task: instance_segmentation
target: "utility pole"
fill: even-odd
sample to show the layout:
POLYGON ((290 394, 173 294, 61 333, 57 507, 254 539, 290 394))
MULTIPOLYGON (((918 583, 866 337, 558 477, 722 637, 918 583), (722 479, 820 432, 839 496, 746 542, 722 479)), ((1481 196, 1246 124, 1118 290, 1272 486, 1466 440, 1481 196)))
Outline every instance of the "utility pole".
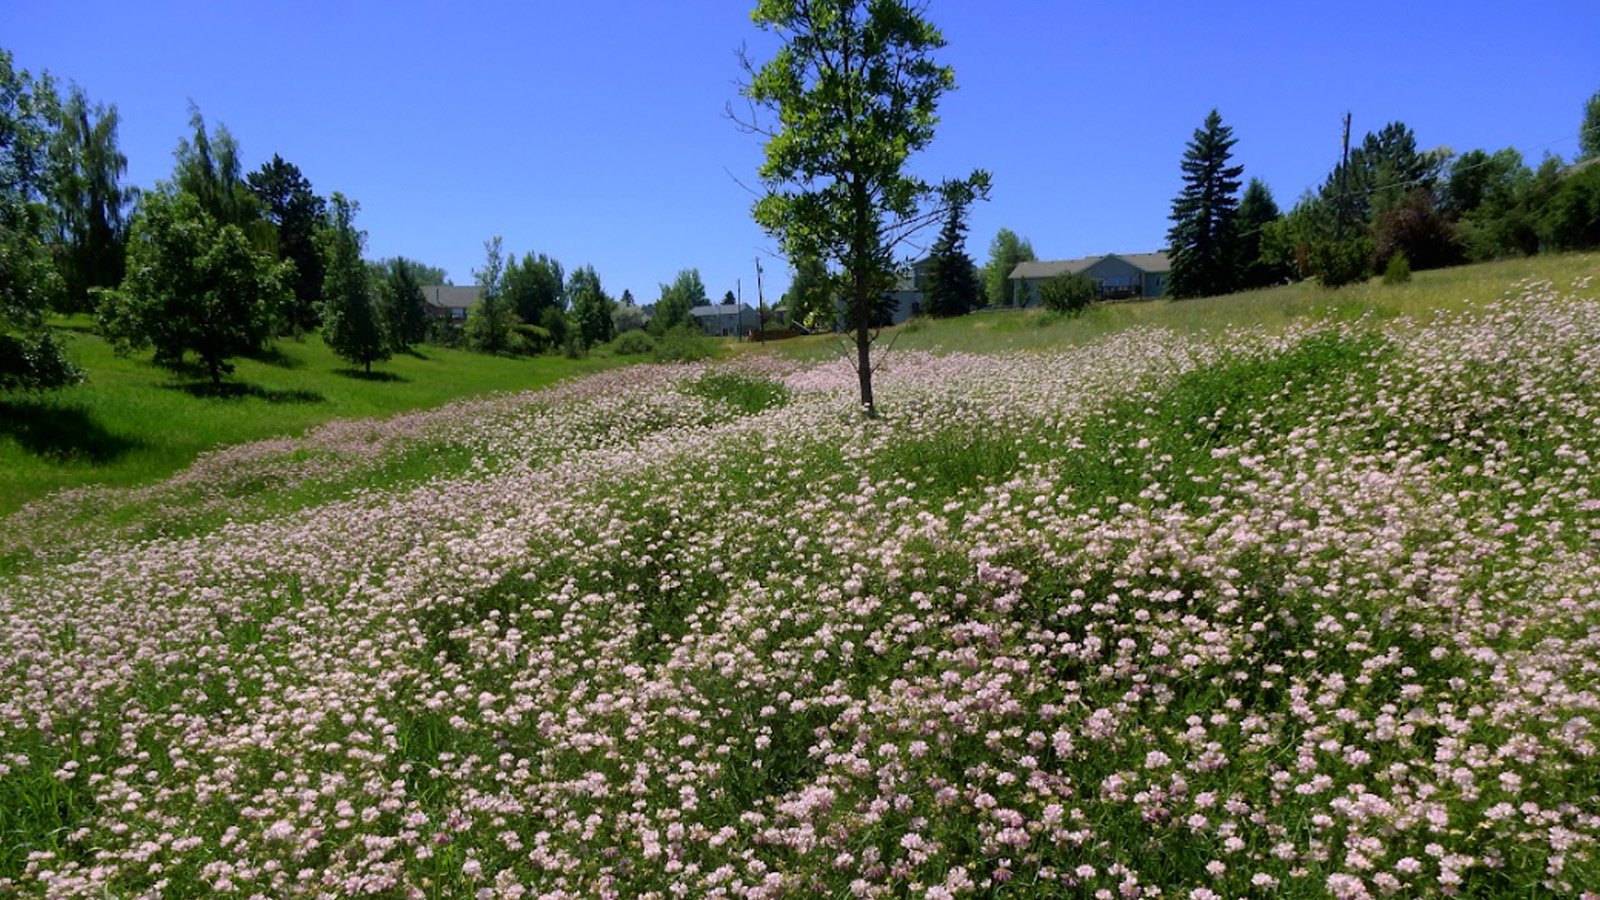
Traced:
POLYGON ((758 294, 758 320, 760 331, 760 340, 765 341, 765 328, 767 321, 767 315, 764 303, 764 296, 762 288, 762 268, 759 255, 755 260, 758 294))
POLYGON ((1343 240, 1349 205, 1348 185, 1349 173, 1348 169, 1351 114, 1348 110, 1343 119, 1342 149, 1341 162, 1339 173, 1339 201, 1336 218, 1336 240, 1343 240))

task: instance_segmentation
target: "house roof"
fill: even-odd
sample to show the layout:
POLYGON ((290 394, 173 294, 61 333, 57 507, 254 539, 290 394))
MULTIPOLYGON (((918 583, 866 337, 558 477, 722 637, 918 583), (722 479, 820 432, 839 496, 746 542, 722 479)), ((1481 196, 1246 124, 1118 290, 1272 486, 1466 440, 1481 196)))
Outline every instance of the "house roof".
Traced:
POLYGON ((478 301, 482 289, 477 286, 430 285, 421 288, 427 304, 442 309, 468 309, 478 301))
POLYGON ((1009 279, 1045 279, 1068 273, 1082 272, 1110 257, 1116 257, 1147 273, 1157 274, 1169 272, 1171 267, 1168 254, 1164 252, 1127 254, 1107 254, 1074 259, 1047 261, 1034 261, 1019 263, 1009 275, 1009 279))
POLYGON ((708 304, 691 307, 690 314, 694 316, 704 317, 733 315, 737 312, 756 312, 747 302, 735 305, 725 304, 708 304))

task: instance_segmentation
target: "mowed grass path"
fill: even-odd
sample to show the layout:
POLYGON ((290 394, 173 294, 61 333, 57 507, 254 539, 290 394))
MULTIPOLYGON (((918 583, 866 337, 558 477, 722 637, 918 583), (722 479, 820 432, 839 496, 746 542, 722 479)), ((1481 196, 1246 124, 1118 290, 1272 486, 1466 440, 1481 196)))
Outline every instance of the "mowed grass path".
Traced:
POLYGON ((236 359, 237 370, 217 392, 200 373, 174 372, 151 364, 149 352, 119 358, 91 329, 87 319, 75 318, 63 324, 71 355, 89 377, 81 386, 44 394, 0 392, 0 517, 57 489, 90 484, 129 486, 158 481, 184 468, 207 449, 292 434, 334 419, 381 417, 437 406, 462 397, 539 388, 569 377, 591 373, 620 364, 616 358, 569 359, 556 357, 506 358, 427 345, 375 366, 371 378, 345 364, 317 336, 282 341, 262 359, 236 359))
MULTIPOLYGON (((1548 280, 1563 287, 1586 275, 1600 275, 1600 254, 1584 253, 1525 258, 1415 273, 1409 283, 1387 286, 1379 278, 1333 290, 1308 282, 1211 298, 1099 304, 1076 317, 1065 317, 1037 309, 986 311, 973 316, 950 319, 920 319, 882 332, 878 348, 983 353, 1057 349, 1088 344, 1102 337, 1134 327, 1161 327, 1188 334, 1214 334, 1238 327, 1277 329, 1309 319, 1353 320, 1367 314, 1382 319, 1405 317, 1423 320, 1437 313, 1490 306, 1519 282, 1530 279, 1548 280)), ((744 345, 753 351, 774 353, 799 360, 820 360, 839 355, 842 346, 839 336, 819 335, 765 345, 744 345)))

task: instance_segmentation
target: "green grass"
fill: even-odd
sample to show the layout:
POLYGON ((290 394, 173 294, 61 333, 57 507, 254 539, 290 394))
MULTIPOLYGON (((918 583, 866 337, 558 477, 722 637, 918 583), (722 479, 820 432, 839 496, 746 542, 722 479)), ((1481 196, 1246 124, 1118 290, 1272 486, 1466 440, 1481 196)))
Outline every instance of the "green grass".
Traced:
MULTIPOLYGON (((1418 272, 1406 284, 1386 285, 1380 277, 1338 289, 1325 289, 1312 281, 1212 298, 1100 304, 1073 318, 1036 309, 987 311, 971 316, 945 320, 919 319, 881 332, 878 349, 981 353, 1044 350, 1088 344, 1104 336, 1135 327, 1162 327, 1185 333, 1219 333, 1235 327, 1280 328, 1309 319, 1354 319, 1366 314, 1382 319, 1401 317, 1421 319, 1436 313, 1477 307, 1502 297, 1516 281, 1547 278, 1563 288, 1579 277, 1600 273, 1600 253, 1544 256, 1418 272)), ((823 360, 842 354, 840 336, 820 335, 767 344, 740 345, 744 352, 767 352, 803 360, 823 360)))
POLYGON ((60 322, 72 357, 88 374, 86 384, 46 394, 0 392, 0 517, 57 489, 93 484, 135 486, 160 480, 188 466, 200 453, 223 446, 299 433, 330 420, 377 417, 435 407, 456 399, 501 391, 529 390, 625 363, 615 358, 568 359, 552 356, 510 359, 427 345, 376 366, 370 377, 337 358, 317 337, 284 341, 261 359, 236 359, 237 370, 217 391, 199 373, 175 372, 152 365, 147 353, 119 358, 83 318, 60 322))

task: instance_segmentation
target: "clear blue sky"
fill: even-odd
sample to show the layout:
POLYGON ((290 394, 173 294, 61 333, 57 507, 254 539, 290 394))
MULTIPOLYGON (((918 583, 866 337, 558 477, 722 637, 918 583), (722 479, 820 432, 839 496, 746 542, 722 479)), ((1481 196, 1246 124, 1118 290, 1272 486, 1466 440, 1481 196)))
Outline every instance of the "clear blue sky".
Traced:
MULTIPOLYGON (((593 263, 610 293, 650 302, 681 267, 698 267, 713 297, 743 281, 745 299, 754 300, 754 257, 764 255, 769 301, 787 285, 788 271, 747 212, 762 148, 723 117, 740 74, 734 51, 745 43, 759 60, 771 44, 749 23, 750 0, 441 3, 324 1, 279 3, 0 0, 1 42, 23 67, 79 82, 94 100, 117 104, 130 182, 147 187, 170 173, 173 148, 187 132, 188 100, 234 133, 250 169, 277 153, 302 168, 319 193, 343 192, 359 201, 370 257, 404 254, 445 268, 457 285, 470 282, 488 236, 503 235, 508 250, 552 253, 570 269, 593 263)), ((1533 165, 1547 151, 1572 158, 1584 101, 1600 87, 1600 3, 1595 0, 1406 2, 1033 2, 932 0, 928 14, 944 31, 960 89, 945 98, 936 142, 913 163, 926 176, 961 175, 978 166, 994 172, 993 200, 973 210, 969 252, 981 265, 996 229, 1006 225, 1031 240, 1042 259, 1161 248, 1185 142, 1213 105, 1236 132, 1235 159, 1267 183, 1284 207, 1321 180, 1337 157, 1340 116, 1353 112, 1355 138, 1398 118, 1414 128, 1422 147, 1519 148, 1533 165)))

